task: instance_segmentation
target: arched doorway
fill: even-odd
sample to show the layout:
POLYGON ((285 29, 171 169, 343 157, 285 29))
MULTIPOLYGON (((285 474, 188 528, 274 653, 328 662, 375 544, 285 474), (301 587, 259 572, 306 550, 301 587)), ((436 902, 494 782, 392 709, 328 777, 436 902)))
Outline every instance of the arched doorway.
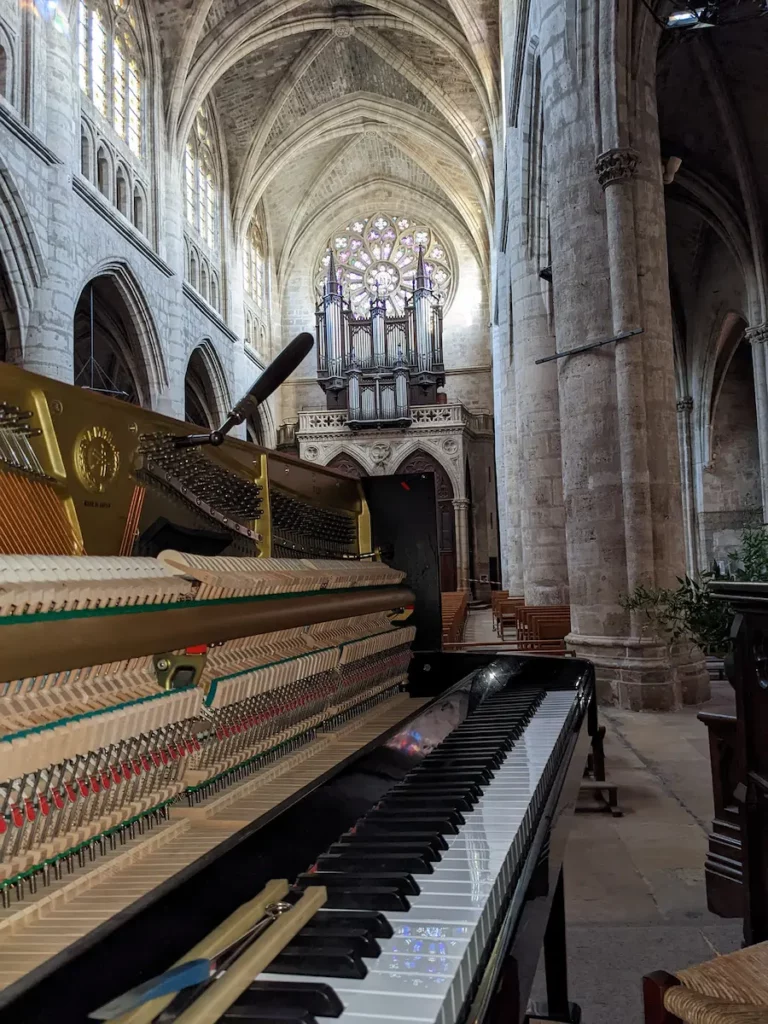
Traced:
POLYGON ((352 456, 342 451, 334 457, 328 464, 329 468, 333 468, 357 479, 368 476, 368 474, 358 461, 352 456))
POLYGON ((728 555, 740 546, 741 533, 746 528, 760 525, 763 521, 761 477, 752 354, 750 345, 743 337, 744 323, 740 320, 733 345, 724 345, 717 357, 710 409, 710 459, 702 474, 701 536, 709 565, 716 562, 723 570, 728 564, 728 555))
POLYGON ((404 460, 396 471, 398 473, 432 473, 435 478, 435 486, 437 502, 438 526, 438 543, 440 555, 441 587, 442 591, 456 591, 457 585, 455 519, 453 503, 454 491, 446 470, 433 458, 420 449, 404 460))
POLYGON ((205 429, 216 429, 219 425, 218 405, 215 389, 202 345, 193 351, 189 361, 185 377, 185 420, 205 429))
POLYGON ((125 302, 113 278, 104 274, 89 282, 83 290, 77 304, 74 317, 74 383, 79 386, 116 397, 133 404, 150 407, 150 386, 138 335, 125 302))

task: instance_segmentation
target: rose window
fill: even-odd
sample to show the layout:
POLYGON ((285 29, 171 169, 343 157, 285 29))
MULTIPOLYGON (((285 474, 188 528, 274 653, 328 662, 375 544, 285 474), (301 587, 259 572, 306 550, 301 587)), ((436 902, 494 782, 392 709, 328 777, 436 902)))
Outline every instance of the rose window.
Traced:
MULTIPOLYGON (((350 222, 345 230, 331 237, 327 246, 334 251, 338 279, 356 317, 370 316, 370 302, 373 297, 386 298, 387 316, 403 316, 407 300, 412 296, 420 247, 423 251, 426 274, 436 296, 444 302, 450 298, 453 284, 453 272, 447 251, 431 228, 411 218, 378 213, 366 219, 359 218, 350 222)), ((326 277, 329 258, 326 252, 320 263, 317 276, 317 286, 321 290, 326 277)))

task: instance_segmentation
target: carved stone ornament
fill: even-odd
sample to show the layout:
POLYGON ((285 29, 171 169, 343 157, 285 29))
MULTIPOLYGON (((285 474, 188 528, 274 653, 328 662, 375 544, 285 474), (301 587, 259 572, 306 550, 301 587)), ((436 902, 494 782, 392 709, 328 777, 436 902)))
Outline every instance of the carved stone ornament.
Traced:
POLYGON ((458 453, 459 447, 458 442, 453 438, 447 438, 443 443, 443 450, 450 456, 454 456, 458 453))
POLYGON ((606 151, 598 156, 595 163, 595 167, 599 183, 604 190, 610 184, 629 180, 634 176, 640 156, 633 150, 629 148, 618 148, 606 151))
POLYGON ((753 344, 759 344, 768 342, 768 322, 754 327, 746 328, 745 335, 746 340, 753 344))
POLYGON ((354 26, 351 19, 347 17, 339 16, 333 20, 333 34, 340 38, 350 38, 354 33, 354 26))
POLYGON ((315 445, 309 445, 305 447, 303 456, 306 460, 313 461, 317 460, 319 455, 319 448, 315 445))
POLYGON ((384 464, 390 457, 392 453, 390 445, 384 442, 376 442, 371 449, 371 457, 374 463, 378 465, 384 464))
POLYGON ((693 397, 687 396, 677 400, 677 411, 684 414, 689 414, 693 408, 693 397))

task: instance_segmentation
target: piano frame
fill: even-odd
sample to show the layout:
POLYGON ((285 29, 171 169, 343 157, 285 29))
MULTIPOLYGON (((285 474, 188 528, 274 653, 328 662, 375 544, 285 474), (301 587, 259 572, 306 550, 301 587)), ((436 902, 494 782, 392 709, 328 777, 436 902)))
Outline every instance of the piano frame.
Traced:
MULTIPOLYGON (((273 877, 295 877, 378 799, 378 795, 357 806, 330 801, 334 781, 430 707, 422 703, 411 715, 202 857, 0 993, 0 1021, 29 1023, 56 1020, 57 1024, 82 1023, 88 1011, 165 968, 273 877)), ((524 684, 578 690, 580 713, 533 836, 523 867, 506 909, 495 942, 463 1020, 479 1024, 524 1021, 542 945, 546 972, 547 1005, 536 1005, 535 1018, 577 1023, 581 1012, 568 998, 562 865, 566 841, 590 744, 600 743, 593 666, 577 659, 514 655, 515 661, 525 663, 524 684)), ((409 693, 416 697, 442 698, 475 670, 495 660, 494 652, 421 652, 415 654, 410 671, 409 693)))

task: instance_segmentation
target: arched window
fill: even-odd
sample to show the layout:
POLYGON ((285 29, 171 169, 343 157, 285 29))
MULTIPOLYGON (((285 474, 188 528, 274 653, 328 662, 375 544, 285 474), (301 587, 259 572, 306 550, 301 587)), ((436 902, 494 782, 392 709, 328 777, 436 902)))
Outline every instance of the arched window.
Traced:
POLYGON ((128 178, 125 170, 122 166, 118 166, 116 178, 116 204, 120 213, 127 217, 131 214, 129 208, 130 204, 129 197, 130 192, 128 178))
POLYGON ((204 299, 209 300, 209 274, 207 261, 203 260, 201 261, 200 282, 200 293, 204 299))
POLYGON ((100 192, 108 198, 111 198, 110 177, 110 162, 109 157, 105 148, 101 146, 98 151, 97 156, 97 184, 100 192))
POLYGON ((246 239, 244 257, 244 287, 247 294, 259 307, 264 305, 264 279, 265 269, 264 252, 260 230, 254 218, 251 222, 246 239))
POLYGON ((113 0, 111 7, 101 4, 96 0, 79 0, 78 13, 78 59, 80 88, 90 98, 101 115, 110 122, 115 131, 137 157, 143 156, 143 74, 139 56, 139 49, 129 16, 123 9, 125 5, 119 0, 113 0))
POLYGON ((211 122, 208 113, 201 108, 189 137, 185 153, 184 179, 185 183, 185 212, 187 223, 211 251, 218 252, 218 225, 219 193, 213 153, 212 130, 211 122))
POLYGON ((4 46, 0 42, 0 96, 10 100, 10 63, 9 56, 4 46))
POLYGON ((133 195, 133 221, 134 225, 142 234, 146 234, 145 211, 145 198, 140 188, 135 185, 133 195))
POLYGON ((211 272, 210 285, 210 303, 216 311, 220 311, 220 296, 218 276, 216 272, 212 270, 211 272))
POLYGON ((93 146, 91 137, 85 124, 81 124, 81 173, 87 178, 91 179, 93 176, 92 158, 93 152, 93 146))
POLYGON ((371 298, 381 295, 386 298, 388 316, 403 316, 405 304, 412 291, 417 268, 419 249, 423 250, 425 269, 434 289, 446 302, 450 299, 454 284, 454 274, 448 251, 430 226, 405 216, 391 216, 375 213, 354 220, 328 241, 325 254, 319 262, 316 280, 319 291, 323 287, 328 261, 327 249, 332 248, 335 254, 338 275, 353 311, 358 316, 369 316, 371 298))
POLYGON ((190 250, 189 269, 189 280, 191 285, 196 289, 198 288, 198 260, 196 251, 193 249, 190 250))

